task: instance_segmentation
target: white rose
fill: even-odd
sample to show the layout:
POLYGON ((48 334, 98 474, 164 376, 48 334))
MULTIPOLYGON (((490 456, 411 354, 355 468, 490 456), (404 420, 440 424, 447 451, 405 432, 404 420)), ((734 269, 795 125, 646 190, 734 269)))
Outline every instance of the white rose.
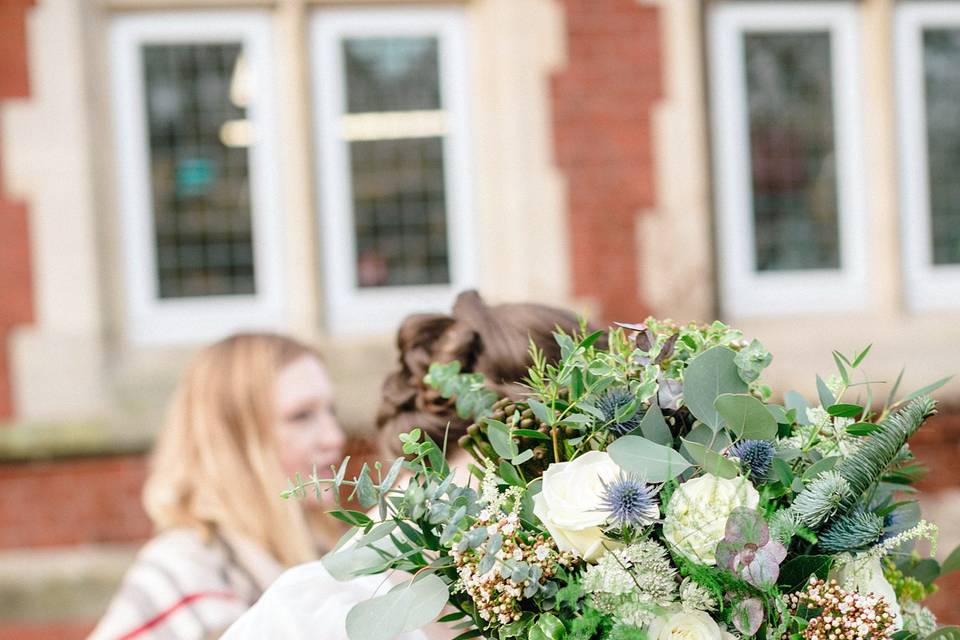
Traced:
POLYGON ((647 636, 651 640, 727 640, 735 637, 722 629, 707 613, 701 611, 681 611, 656 618, 650 625, 647 636))
POLYGON ((620 475, 620 468, 606 452, 591 451, 571 461, 551 464, 543 475, 541 492, 534 496, 534 513, 546 527, 561 551, 570 551, 589 562, 594 562, 603 554, 606 548, 612 548, 619 545, 604 538, 601 527, 611 514, 603 506, 604 483, 610 483, 620 475))
POLYGON ((759 502, 759 494, 747 478, 740 476, 733 479, 724 479, 708 474, 682 483, 671 498, 666 511, 663 527, 664 538, 679 552, 692 561, 708 565, 716 565, 716 546, 724 537, 727 520, 733 510, 740 507, 755 509, 759 502))
POLYGON ((852 558, 845 562, 838 562, 835 570, 831 572, 830 577, 836 580, 844 590, 853 591, 865 595, 872 593, 883 598, 887 602, 894 617, 894 630, 901 630, 903 626, 903 620, 901 610, 894 589, 884 575, 880 559, 867 556, 852 558))

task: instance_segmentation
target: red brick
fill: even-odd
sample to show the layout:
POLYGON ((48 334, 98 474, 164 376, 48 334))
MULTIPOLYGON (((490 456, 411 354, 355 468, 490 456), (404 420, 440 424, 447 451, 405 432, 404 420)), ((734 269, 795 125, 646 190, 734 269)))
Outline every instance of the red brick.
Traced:
POLYGON ((0 640, 81 640, 87 637, 93 629, 95 622, 74 622, 23 624, 13 624, 0 621, 0 640))
POLYGON ((637 320, 648 312, 640 296, 634 221, 638 213, 654 204, 651 112, 661 94, 660 40, 657 8, 642 6, 634 0, 558 0, 566 15, 567 65, 551 79, 552 112, 556 162, 567 179, 574 295, 592 298, 600 304, 599 315, 605 320, 637 320))
POLYGON ((142 541, 150 535, 152 527, 142 508, 140 494, 146 471, 145 457, 141 456, 118 456, 105 458, 49 461, 0 465, 0 533, 0 548, 58 546, 80 544, 142 541))
POLYGON ((0 59, 3 63, 0 67, 0 98, 9 97, 24 97, 29 95, 26 37, 26 10, 33 4, 33 0, 1 0, 0 5, 0 59))
MULTIPOLYGON (((7 351, 10 329, 14 326, 32 321, 33 298, 27 211, 25 205, 11 200, 4 195, 2 166, 0 166, 0 421, 14 415, 12 383, 7 351)), ((0 99, 25 97, 29 95, 26 32, 26 15, 34 0, 1 0, 0 6, 0 99)))

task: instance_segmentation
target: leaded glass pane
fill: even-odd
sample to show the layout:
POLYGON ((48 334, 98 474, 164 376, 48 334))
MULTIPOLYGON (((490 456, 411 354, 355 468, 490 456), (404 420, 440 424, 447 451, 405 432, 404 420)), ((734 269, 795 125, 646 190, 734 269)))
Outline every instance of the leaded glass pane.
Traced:
POLYGON ((838 208, 830 36, 828 32, 768 33, 746 33, 744 40, 748 105, 756 269, 760 271, 774 271, 839 268, 840 250, 838 236, 838 208))
POLYGON ((366 118, 360 130, 351 129, 356 137, 348 138, 349 144, 357 282, 358 287, 377 287, 446 284, 450 282, 449 253, 447 238, 447 199, 444 165, 444 138, 436 132, 424 135, 420 124, 405 117, 408 112, 432 112, 433 122, 442 123, 444 116, 441 103, 437 38, 429 37, 398 37, 394 38, 349 38, 344 41, 348 118, 366 118))
POLYGON ((449 283, 446 217, 446 203, 443 172, 443 140, 439 138, 415 138, 409 139, 352 142, 350 146, 352 168, 354 213, 357 245, 357 267, 358 283, 360 287, 435 284, 449 283))
POLYGON ((347 105, 349 113, 425 110, 441 109, 438 63, 438 44, 436 38, 427 37, 379 38, 349 38, 343 42, 347 76, 347 105))
POLYGON ((934 265, 960 264, 960 29, 926 29, 923 34, 923 43, 930 201, 932 256, 934 265))
POLYGON ((242 53, 241 44, 208 44, 149 45, 142 48, 147 112, 152 203, 159 297, 164 298, 255 294, 255 273, 247 143, 244 133, 249 131, 240 94, 230 92, 242 53))

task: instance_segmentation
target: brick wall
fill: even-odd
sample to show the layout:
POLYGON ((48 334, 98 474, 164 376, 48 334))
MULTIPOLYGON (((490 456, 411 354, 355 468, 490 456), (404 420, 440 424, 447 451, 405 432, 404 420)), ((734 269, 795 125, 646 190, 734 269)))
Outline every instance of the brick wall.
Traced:
MULTIPOLYGON (((942 501, 960 501, 960 475, 956 471, 960 453, 960 410, 952 409, 943 411, 931 420, 911 439, 910 446, 917 458, 929 469, 929 473, 917 486, 921 493, 921 498, 927 507, 933 506, 942 501)), ((925 601, 944 624, 960 624, 960 572, 956 572, 936 581, 941 591, 925 601)), ((938 509, 940 517, 937 523, 941 528, 941 552, 949 552, 957 542, 957 531, 960 521, 952 521, 955 514, 960 514, 960 506, 946 509, 938 509)), ((929 507, 924 515, 931 516, 929 507)))
POLYGON ((152 527, 141 506, 140 495, 146 471, 145 456, 119 456, 115 457, 5 464, 0 469, 0 548, 36 547, 115 542, 134 542, 143 540, 151 534, 152 527))
POLYGON ((556 161, 565 176, 568 192, 573 295, 593 298, 599 305, 599 315, 606 320, 635 320, 648 312, 639 296, 638 249, 635 237, 636 215, 654 205, 651 111, 661 94, 661 72, 658 9, 632 0, 559 0, 566 16, 567 65, 552 78, 551 93, 556 161))
MULTIPOLYGON (((0 420, 11 417, 14 412, 12 400, 13 393, 8 352, 9 335, 13 327, 32 321, 32 277, 30 267, 30 251, 27 209, 23 203, 15 201, 5 194, 2 168, 0 164, 0 420)), ((0 100, 27 97, 29 93, 26 41, 26 13, 33 0, 1 0, 0 5, 0 95, 0 100)))

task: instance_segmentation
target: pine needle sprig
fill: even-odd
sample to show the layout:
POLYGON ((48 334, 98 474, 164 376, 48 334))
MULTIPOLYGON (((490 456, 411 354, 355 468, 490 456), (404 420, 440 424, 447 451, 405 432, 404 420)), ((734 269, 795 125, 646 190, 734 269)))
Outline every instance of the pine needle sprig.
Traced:
POLYGON ((906 442, 935 411, 936 401, 929 396, 923 396, 913 400, 903 408, 892 414, 880 423, 880 429, 871 434, 853 454, 839 463, 835 469, 849 482, 853 494, 845 499, 842 506, 845 511, 854 507, 861 496, 878 481, 887 468, 895 459, 906 442))
POLYGON ((894 462, 907 440, 916 432, 926 419, 935 413, 935 402, 930 396, 923 396, 913 400, 908 404, 882 421, 876 431, 866 438, 853 454, 839 463, 833 471, 822 474, 799 494, 795 500, 792 510, 800 522, 811 527, 821 527, 828 518, 836 513, 843 514, 855 508, 864 494, 877 483, 890 464, 894 462))
POLYGON ((824 552, 832 554, 846 552, 850 552, 864 549, 879 541, 883 533, 883 518, 858 506, 850 512, 830 522, 819 535, 818 545, 824 552))

